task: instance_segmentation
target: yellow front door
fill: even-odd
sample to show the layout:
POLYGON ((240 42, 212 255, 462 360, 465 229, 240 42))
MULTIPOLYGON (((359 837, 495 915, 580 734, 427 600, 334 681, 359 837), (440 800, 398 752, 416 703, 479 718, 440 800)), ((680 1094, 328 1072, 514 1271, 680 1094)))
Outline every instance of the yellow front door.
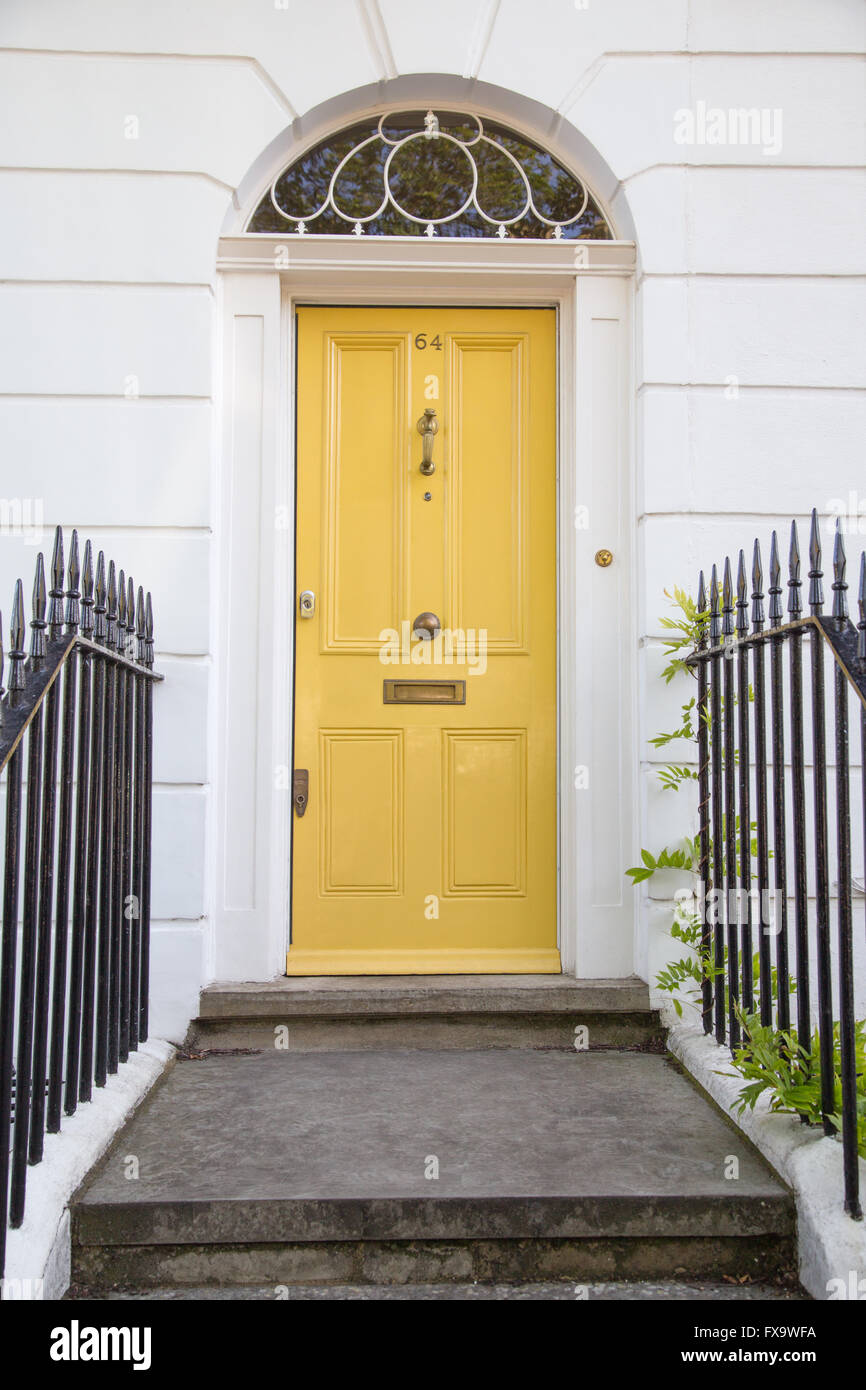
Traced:
POLYGON ((298 311, 298 467, 294 769, 309 776, 294 815, 292 933, 286 969, 290 975, 514 972, 559 973, 556 912, 556 353, 555 312, 544 309, 424 308, 307 307, 298 311))

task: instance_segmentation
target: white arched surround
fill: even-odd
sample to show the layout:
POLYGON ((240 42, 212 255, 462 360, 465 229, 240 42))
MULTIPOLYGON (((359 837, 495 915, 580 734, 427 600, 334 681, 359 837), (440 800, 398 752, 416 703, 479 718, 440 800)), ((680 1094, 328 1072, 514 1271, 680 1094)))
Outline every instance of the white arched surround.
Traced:
POLYGON ((217 666, 212 979, 263 980, 282 973, 289 932, 291 813, 292 656, 294 616, 294 307, 302 303, 455 303, 555 305, 559 323, 558 594, 559 682, 559 935, 564 971, 584 978, 625 977, 635 972, 635 896, 623 872, 636 855, 637 819, 635 517, 631 395, 633 347, 632 296, 635 256, 630 225, 621 241, 593 242, 351 237, 246 236, 242 229, 273 177, 322 137, 374 111, 421 106, 470 110, 502 120, 545 147, 589 184, 607 218, 617 183, 598 155, 572 126, 537 104, 476 82, 426 76, 400 79, 337 97, 295 123, 264 152, 239 187, 219 244, 222 430, 218 488, 215 660, 217 666), (595 552, 605 546, 616 558, 608 570, 594 565, 595 552))

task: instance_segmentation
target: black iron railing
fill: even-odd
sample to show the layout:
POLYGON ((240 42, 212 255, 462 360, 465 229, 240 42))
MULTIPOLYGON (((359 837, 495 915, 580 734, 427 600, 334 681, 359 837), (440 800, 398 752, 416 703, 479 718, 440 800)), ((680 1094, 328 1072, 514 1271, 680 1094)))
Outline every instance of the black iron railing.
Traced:
MULTIPOLYGON (((703 1029, 733 1048, 749 1045, 747 1018, 788 1035, 814 1056, 814 1075, 820 1078, 820 1112, 825 1134, 835 1134, 840 1111, 846 1208, 853 1217, 861 1216, 858 1185, 858 1067, 856 1042, 850 781, 863 809, 864 857, 866 853, 866 556, 860 555, 858 627, 849 620, 843 534, 837 522, 833 558, 832 611, 825 616, 821 546, 817 515, 813 510, 809 550, 808 616, 803 613, 801 562, 796 522, 791 527, 786 620, 777 538, 773 531, 769 562, 769 612, 765 615, 761 550, 755 540, 749 594, 744 553, 740 550, 736 584, 727 558, 720 581, 714 564, 707 591, 701 572, 697 607, 707 618, 696 649, 688 659, 698 677, 699 873, 702 897, 703 1029), (849 731, 852 716, 860 731, 859 768, 850 768, 849 731), (828 713, 832 713, 834 767, 828 765, 828 713), (836 873, 836 893, 832 893, 831 861, 836 873)), ((811 1064, 798 1055, 801 1072, 811 1064)))
POLYGON ((22 1225, 28 1168, 42 1159, 45 1133, 59 1132, 63 1115, 72 1115, 148 1035, 148 1009, 153 681, 163 679, 155 672, 151 597, 98 553, 95 573, 89 539, 80 565, 77 533, 73 530, 64 588, 63 535, 57 527, 47 599, 43 554, 37 555, 28 656, 21 580, 15 586, 11 623, 7 690, 2 690, 4 663, 0 628, 0 786, 4 794, 2 934, 0 941, 0 1275, 4 1266, 7 1226, 22 1225))

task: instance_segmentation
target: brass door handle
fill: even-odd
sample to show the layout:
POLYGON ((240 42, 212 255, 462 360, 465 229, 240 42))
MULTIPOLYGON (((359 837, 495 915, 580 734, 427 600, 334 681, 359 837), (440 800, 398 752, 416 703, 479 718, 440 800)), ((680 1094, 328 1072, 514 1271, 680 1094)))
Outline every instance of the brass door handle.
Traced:
POLYGON ((433 448, 434 438, 439 428, 439 423, 434 408, 426 408, 423 415, 417 422, 417 430, 422 436, 422 461, 420 465, 420 472, 424 475, 432 475, 435 471, 435 465, 433 461, 433 448))

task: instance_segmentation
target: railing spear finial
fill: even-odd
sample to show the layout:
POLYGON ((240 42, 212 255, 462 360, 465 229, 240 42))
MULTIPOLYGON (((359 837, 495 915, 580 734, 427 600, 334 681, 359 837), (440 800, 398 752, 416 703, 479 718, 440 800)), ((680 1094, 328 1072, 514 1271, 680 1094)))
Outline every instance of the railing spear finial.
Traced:
POLYGON ((861 558, 858 591, 858 608, 859 612, 858 633, 858 660, 866 666, 866 552, 861 551, 861 558))
POLYGON ((763 573, 759 540, 756 538, 754 542, 752 570, 752 624, 754 633, 759 633, 763 631, 764 624, 763 585, 763 573))
POLYGON ((145 649, 145 611, 144 592, 142 586, 138 586, 137 594, 136 617, 136 659, 144 665, 145 649))
POLYGON ((13 702, 24 686, 23 664, 25 657, 24 645, 25 637, 25 626, 22 583, 19 577, 15 584, 10 631, 10 670, 8 690, 13 702))
POLYGON ((730 557, 725 557, 723 576, 723 623, 722 628, 723 636, 727 639, 732 638, 735 632, 734 615, 734 604, 732 575, 730 557))
POLYGON ((46 650, 44 630, 46 626, 45 616, 46 606, 46 585, 43 553, 39 552, 37 556, 32 597, 32 606, 30 656, 34 662, 39 662, 44 658, 46 650))
POLYGON ((837 517, 833 554, 833 566, 834 580, 832 585, 833 595, 832 615, 835 622, 840 626, 845 626, 848 617, 847 584, 845 577, 847 560, 844 545, 844 539, 841 527, 841 521, 837 517))
POLYGON ((153 616, 151 594, 148 590, 145 605, 145 632, 144 655, 144 663, 148 668, 152 668, 154 663, 153 616))
POLYGON ((771 538, 768 593, 770 598, 769 609, 769 622, 771 627, 779 627, 783 618, 783 610, 781 600, 782 587, 781 582, 781 569, 779 556, 777 532, 774 528, 771 538))
POLYGON ((716 565, 714 564, 711 571, 710 586, 710 612, 709 637, 711 646, 718 645, 721 637, 721 626, 719 600, 719 585, 716 565))
POLYGON ((99 643, 104 644, 107 636, 106 606, 105 565, 104 551, 100 550, 97 557, 95 588, 94 621, 94 640, 99 643))
POLYGON ((117 620, 115 634, 115 648, 121 655, 124 651, 126 633, 126 582, 124 569, 120 568, 118 579, 117 620))
POLYGON ((55 531, 54 546, 52 560, 52 585, 49 591, 48 624, 50 637, 55 638, 59 636, 63 622, 64 574, 64 560, 62 528, 58 525, 55 531))
POLYGON ((73 529, 70 547, 68 566, 68 588, 66 592, 66 606, 65 621, 68 633, 73 633, 77 630, 80 618, 79 600, 80 596, 79 584, 80 576, 78 530, 73 529))
POLYGON ((791 621, 796 621, 800 619, 802 612, 802 603, 800 571, 801 560, 796 520, 792 520, 789 555, 788 612, 791 621))
POLYGON ((824 600, 822 580, 823 572, 821 565, 821 543, 816 509, 812 509, 809 549, 810 564, 809 577, 810 581, 809 594, 809 602, 811 614, 816 616, 820 615, 823 607, 824 600))
POLYGON ((82 636, 89 639, 94 636, 94 579, 92 549, 92 542, 88 539, 85 543, 82 577, 81 622, 81 632, 82 636))
POLYGON ((125 646, 125 653, 132 659, 135 655, 135 590, 131 574, 127 579, 127 601, 126 610, 127 614, 125 646))
POLYGON ((113 558, 108 565, 107 610, 107 620, 106 645, 110 648, 114 649, 116 640, 117 594, 117 580, 115 564, 113 558))
MULTIPOLYGON (((706 614, 707 605, 704 573, 702 569, 699 574, 699 579, 696 603, 697 614, 701 617, 706 614)), ((697 649, 705 649, 707 639, 705 615, 697 630, 697 649)))
POLYGON ((737 636, 741 640, 748 635, 748 595, 744 551, 739 549, 737 573, 736 626, 737 636))

